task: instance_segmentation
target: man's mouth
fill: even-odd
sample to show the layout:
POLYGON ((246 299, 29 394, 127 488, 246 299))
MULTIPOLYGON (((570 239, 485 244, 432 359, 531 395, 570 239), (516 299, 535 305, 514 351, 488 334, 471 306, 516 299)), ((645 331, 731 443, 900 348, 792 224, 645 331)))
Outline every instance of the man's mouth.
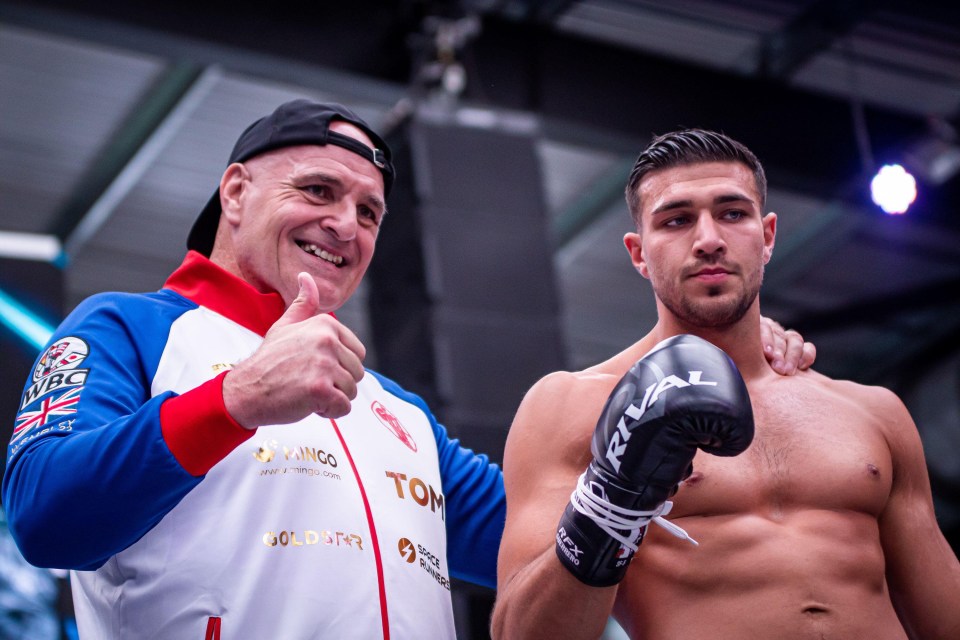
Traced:
POLYGON ((343 256, 332 254, 312 243, 300 242, 298 240, 297 244, 303 251, 335 265, 340 266, 343 262, 343 256))
POLYGON ((706 276, 725 275, 728 273, 725 269, 717 268, 705 268, 707 269, 702 269, 694 273, 693 276, 706 276))

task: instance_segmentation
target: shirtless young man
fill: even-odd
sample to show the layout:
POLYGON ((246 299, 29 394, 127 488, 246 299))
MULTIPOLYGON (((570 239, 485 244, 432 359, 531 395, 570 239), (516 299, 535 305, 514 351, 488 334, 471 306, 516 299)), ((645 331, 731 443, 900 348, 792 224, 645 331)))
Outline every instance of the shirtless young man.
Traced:
POLYGON ((762 168, 750 150, 720 134, 691 129, 657 137, 638 159, 627 186, 627 198, 638 229, 623 239, 635 268, 652 283, 660 319, 650 334, 607 361, 580 372, 548 374, 528 392, 511 427, 504 458, 507 516, 498 565, 498 596, 491 627, 495 638, 598 638, 611 614, 632 637, 646 640, 749 639, 960 639, 960 564, 937 526, 922 448, 915 425, 901 401, 889 390, 834 380, 810 370, 788 377, 777 375, 765 364, 760 345, 758 292, 776 235, 776 213, 764 213, 766 186, 762 168), (642 397, 648 380, 637 380, 632 408, 608 398, 623 376, 659 342, 680 334, 694 334, 723 349, 734 361, 729 389, 714 385, 706 360, 659 349, 647 369, 668 373, 669 357, 681 362, 680 381, 649 402, 642 397), (702 418, 695 403, 677 411, 664 397, 726 392, 732 423, 746 439, 725 457, 713 456, 686 443, 675 457, 651 461, 652 449, 672 446, 688 424, 702 418), (666 500, 681 480, 668 519, 700 543, 698 547, 654 525, 647 528, 628 509, 654 509, 641 496, 666 500), (666 414, 643 425, 625 415, 655 407, 666 414), (667 490, 645 481, 665 469, 674 475, 667 490), (641 545, 629 563, 630 550, 608 532, 641 545), (735 392, 736 369, 747 386, 743 396, 735 392), (585 509, 591 492, 609 500, 585 509), (615 515, 625 519, 619 528, 609 522, 615 515), (588 467, 586 488, 577 481, 588 467))

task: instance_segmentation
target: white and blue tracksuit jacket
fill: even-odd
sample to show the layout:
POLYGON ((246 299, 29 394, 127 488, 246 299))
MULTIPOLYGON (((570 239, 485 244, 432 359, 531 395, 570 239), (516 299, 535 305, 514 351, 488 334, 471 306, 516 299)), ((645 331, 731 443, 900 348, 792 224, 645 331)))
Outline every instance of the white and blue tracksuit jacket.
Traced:
POLYGON ((243 430, 224 410, 221 379, 233 364, 249 356, 285 308, 278 294, 262 294, 192 251, 159 292, 148 294, 99 294, 84 302, 61 324, 27 380, 9 449, 2 496, 12 532, 24 556, 35 565, 71 569, 80 638, 159 638, 179 640, 349 638, 454 638, 450 576, 494 587, 497 551, 506 510, 500 469, 449 439, 422 400, 372 370, 363 378, 349 415, 333 420, 312 416, 294 424, 243 430))

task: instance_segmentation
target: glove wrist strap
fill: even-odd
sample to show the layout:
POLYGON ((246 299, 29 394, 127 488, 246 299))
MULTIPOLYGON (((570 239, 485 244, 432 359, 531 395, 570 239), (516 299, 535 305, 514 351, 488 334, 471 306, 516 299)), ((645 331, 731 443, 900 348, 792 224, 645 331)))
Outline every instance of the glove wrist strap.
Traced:
POLYGON ((592 586, 610 586, 622 580, 633 556, 642 541, 647 525, 652 521, 676 536, 697 544, 684 530, 663 518, 672 509, 672 502, 666 501, 652 510, 638 510, 620 506, 621 503, 634 504, 638 503, 639 493, 616 485, 591 464, 582 475, 560 522, 556 539, 556 552, 562 564, 581 581, 592 586))

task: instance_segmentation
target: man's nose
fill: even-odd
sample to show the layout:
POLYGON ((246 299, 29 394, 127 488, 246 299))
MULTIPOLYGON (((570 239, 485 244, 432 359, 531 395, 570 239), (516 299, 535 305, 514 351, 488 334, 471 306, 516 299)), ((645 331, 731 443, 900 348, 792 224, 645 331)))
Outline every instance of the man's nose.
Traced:
POLYGON ((334 234, 337 239, 343 241, 348 241, 353 239, 356 235, 358 225, 356 212, 357 204, 344 200, 329 207, 322 222, 322 227, 334 234))
POLYGON ((696 223, 694 245, 693 247, 695 254, 700 255, 706 254, 725 253, 726 249, 726 244, 719 223, 714 219, 712 215, 704 213, 699 216, 696 223))

